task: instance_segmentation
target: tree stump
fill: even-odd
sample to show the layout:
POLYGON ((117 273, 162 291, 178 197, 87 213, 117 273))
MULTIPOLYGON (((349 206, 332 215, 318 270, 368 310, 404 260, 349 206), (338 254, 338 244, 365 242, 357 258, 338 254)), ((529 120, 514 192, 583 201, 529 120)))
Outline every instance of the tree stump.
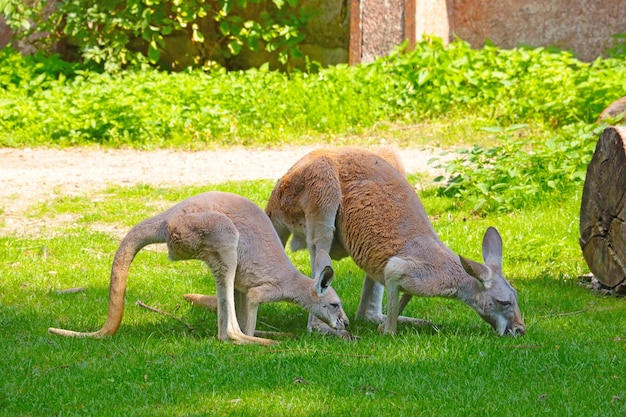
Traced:
POLYGON ((597 122, 606 121, 612 124, 623 124, 626 120, 626 97, 622 97, 612 103, 604 109, 598 118, 597 122), (611 119, 617 119, 612 121, 611 119))
POLYGON ((580 215, 580 243, 585 260, 590 270, 599 282, 619 293, 626 292, 626 131, 626 127, 608 127, 601 134, 591 161, 588 166, 584 185, 580 215))

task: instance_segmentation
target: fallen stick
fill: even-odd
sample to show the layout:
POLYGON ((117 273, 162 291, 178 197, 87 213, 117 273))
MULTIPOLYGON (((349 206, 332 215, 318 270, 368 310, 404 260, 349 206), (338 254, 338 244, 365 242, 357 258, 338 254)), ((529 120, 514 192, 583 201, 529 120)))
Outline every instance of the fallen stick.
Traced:
POLYGON ((576 315, 581 314, 591 309, 594 306, 588 306, 584 308, 579 310, 566 312, 558 313, 552 313, 541 316, 539 317, 541 318, 556 317, 560 317, 576 315))
POLYGON ((136 304, 141 307, 153 312, 169 317, 178 321, 184 325, 186 327, 187 327, 190 332, 195 332, 195 330, 192 326, 185 322, 181 319, 169 313, 148 305, 139 300, 137 300, 136 304))
POLYGON ((56 291, 56 294, 66 294, 84 292, 86 288, 82 287, 73 287, 75 288, 71 288, 59 290, 56 291))

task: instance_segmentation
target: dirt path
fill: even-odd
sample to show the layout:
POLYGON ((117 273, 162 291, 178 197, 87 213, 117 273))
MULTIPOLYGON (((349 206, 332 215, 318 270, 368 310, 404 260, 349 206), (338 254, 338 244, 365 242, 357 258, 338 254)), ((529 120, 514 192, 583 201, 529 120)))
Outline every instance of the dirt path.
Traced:
MULTIPOLYGON (((233 149, 213 151, 190 152, 167 150, 145 151, 126 150, 70 149, 22 149, 0 148, 0 211, 0 225, 4 219, 4 230, 19 230, 22 225, 24 212, 31 205, 59 195, 79 195, 103 189, 109 184, 130 185, 141 183, 156 185, 203 185, 231 180, 278 179, 294 162, 316 147, 290 147, 274 150, 233 149)), ((401 149, 400 154, 408 172, 433 172, 433 168, 426 163, 435 155, 432 151, 419 149, 401 149)))

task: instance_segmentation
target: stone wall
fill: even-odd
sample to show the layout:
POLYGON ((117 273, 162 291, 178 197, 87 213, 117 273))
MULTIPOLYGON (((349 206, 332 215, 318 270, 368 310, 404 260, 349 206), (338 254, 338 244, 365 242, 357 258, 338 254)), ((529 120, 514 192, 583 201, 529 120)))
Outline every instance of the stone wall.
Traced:
POLYGON ((363 62, 369 62, 374 60, 381 55, 385 55, 396 46, 402 43, 407 36, 404 27, 404 16, 405 0, 370 0, 361 2, 361 21, 362 35, 361 58, 363 62))
POLYGON ((406 39, 411 40, 420 39, 425 35, 436 35, 448 42, 457 37, 466 41, 476 48, 482 47, 487 39, 501 48, 514 48, 522 45, 552 47, 570 50, 581 60, 591 61, 616 44, 613 35, 626 32, 626 0, 413 0, 352 0, 359 8, 362 29, 361 62, 369 62, 391 50, 388 44, 406 39))
POLYGON ((489 39, 496 45, 503 48, 514 48, 521 44, 533 46, 550 46, 573 51, 580 60, 590 61, 601 55, 607 49, 614 45, 613 35, 626 32, 626 0, 453 0, 447 2, 450 9, 450 36, 456 36, 467 41, 474 47, 483 47, 485 39, 489 39))

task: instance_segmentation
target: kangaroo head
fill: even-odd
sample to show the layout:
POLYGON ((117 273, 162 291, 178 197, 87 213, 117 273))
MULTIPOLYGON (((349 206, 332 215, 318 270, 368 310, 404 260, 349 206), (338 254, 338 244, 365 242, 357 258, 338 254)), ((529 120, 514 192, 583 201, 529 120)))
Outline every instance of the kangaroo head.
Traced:
POLYGON ((482 247, 485 265, 460 257, 461 264, 466 272, 472 277, 479 281, 479 291, 473 295, 471 304, 481 317, 491 325, 500 336, 507 334, 515 336, 526 334, 524 322, 518 304, 517 293, 502 274, 502 239, 495 228, 490 227, 485 234, 482 247))
POLYGON ((331 258, 325 250, 321 250, 316 253, 314 269, 314 278, 311 290, 312 296, 315 301, 310 311, 319 319, 323 321, 335 330, 343 330, 349 325, 349 320, 342 307, 341 301, 338 295, 330 285, 334 277, 331 258))

